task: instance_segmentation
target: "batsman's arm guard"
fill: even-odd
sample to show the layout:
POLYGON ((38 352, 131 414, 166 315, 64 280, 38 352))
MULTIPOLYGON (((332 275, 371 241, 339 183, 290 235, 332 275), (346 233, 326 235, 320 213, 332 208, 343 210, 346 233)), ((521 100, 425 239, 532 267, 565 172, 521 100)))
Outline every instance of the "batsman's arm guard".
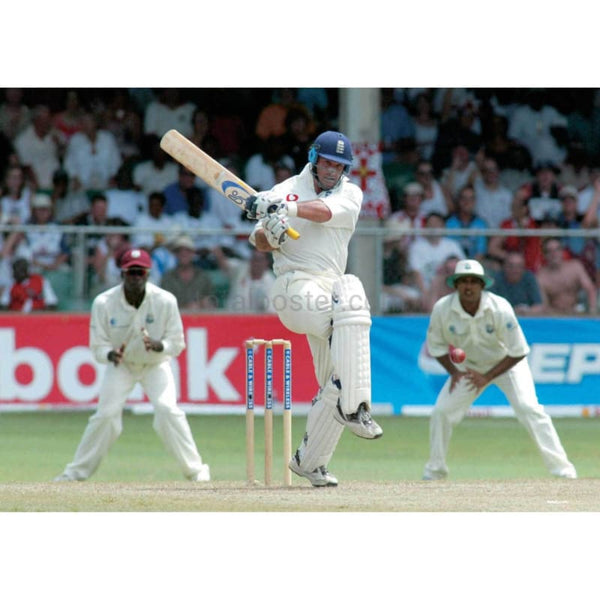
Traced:
POLYGON ((370 340, 369 336, 371 323, 370 308, 363 286, 359 279, 353 275, 344 275, 333 285, 333 330, 331 342, 331 356, 335 375, 341 384, 340 399, 340 407, 344 414, 351 414, 356 412, 362 402, 370 411, 371 406, 370 340))

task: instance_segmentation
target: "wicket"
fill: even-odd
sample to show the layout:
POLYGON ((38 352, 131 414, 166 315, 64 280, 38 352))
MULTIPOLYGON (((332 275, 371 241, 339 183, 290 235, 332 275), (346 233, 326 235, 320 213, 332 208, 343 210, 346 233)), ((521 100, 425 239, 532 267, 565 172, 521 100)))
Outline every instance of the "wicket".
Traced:
POLYGON ((264 419, 265 452, 264 461, 264 482, 267 486, 272 484, 273 452, 273 346, 282 346, 283 350, 283 442, 284 486, 291 486, 291 472, 288 467, 292 452, 291 436, 292 432, 291 409, 291 342, 283 339, 249 339, 245 341, 246 357, 246 461, 247 483, 254 484, 255 478, 255 470, 254 445, 255 441, 254 424, 254 354, 256 346, 264 346, 265 352, 265 396, 264 419))

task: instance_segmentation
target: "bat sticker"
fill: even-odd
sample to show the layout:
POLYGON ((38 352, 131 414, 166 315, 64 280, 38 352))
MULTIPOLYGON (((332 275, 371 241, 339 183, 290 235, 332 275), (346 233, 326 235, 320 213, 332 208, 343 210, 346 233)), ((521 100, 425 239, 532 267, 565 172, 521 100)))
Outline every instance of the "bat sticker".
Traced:
POLYGON ((223 195, 241 207, 245 207, 245 201, 250 194, 240 185, 233 181, 229 180, 226 180, 221 183, 221 187, 223 195))

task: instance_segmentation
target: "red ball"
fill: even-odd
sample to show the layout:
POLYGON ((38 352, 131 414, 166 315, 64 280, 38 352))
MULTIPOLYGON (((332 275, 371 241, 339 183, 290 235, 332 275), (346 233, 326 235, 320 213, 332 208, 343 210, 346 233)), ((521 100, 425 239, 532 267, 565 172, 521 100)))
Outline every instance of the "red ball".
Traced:
POLYGON ((461 363, 465 360, 466 356, 466 355, 465 351, 460 348, 452 348, 450 351, 450 358, 455 364, 461 363))

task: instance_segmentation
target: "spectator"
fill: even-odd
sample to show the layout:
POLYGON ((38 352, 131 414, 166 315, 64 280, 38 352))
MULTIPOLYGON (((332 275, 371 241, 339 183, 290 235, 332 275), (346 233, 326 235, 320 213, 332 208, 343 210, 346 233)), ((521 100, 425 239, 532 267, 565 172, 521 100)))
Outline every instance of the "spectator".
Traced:
MULTIPOLYGON (((85 213, 74 219, 74 224, 80 226, 87 226, 100 227, 108 225, 107 208, 107 200, 105 195, 101 193, 96 193, 91 197, 89 210, 85 213)), ((87 253, 90 260, 92 259, 95 253, 95 249, 98 243, 104 236, 100 233, 86 233, 85 237, 87 246, 87 253)))
POLYGON ((192 132, 188 139, 197 146, 205 150, 205 145, 211 135, 211 123, 210 118, 207 112, 197 107, 192 116, 192 132))
POLYGON ((19 165, 9 166, 6 172, 0 205, 2 222, 8 224, 23 224, 29 221, 31 214, 30 204, 32 193, 32 189, 26 184, 24 169, 19 165))
MULTIPOLYGON (((576 258, 580 260, 591 279, 595 282, 598 261, 597 256, 597 241, 593 238, 566 236, 562 239, 563 247, 567 250, 570 258, 576 258)), ((580 230, 584 228, 584 216, 579 214, 577 210, 578 204, 578 196, 577 189, 572 186, 564 186, 559 193, 562 201, 563 208, 557 219, 556 227, 567 230, 580 230)))
POLYGON ((146 228, 147 230, 134 233, 132 240, 133 247, 142 248, 150 254, 158 247, 170 242, 170 230, 174 231, 176 226, 172 216, 165 214, 164 209, 166 200, 164 195, 160 192, 152 192, 148 199, 148 210, 143 212, 139 213, 133 224, 136 228, 146 228))
POLYGON ((160 287, 174 294, 177 299, 180 312, 193 312, 214 309, 216 305, 210 278, 204 273, 202 269, 194 264, 196 253, 194 242, 186 235, 178 237, 174 242, 173 249, 178 262, 175 268, 166 272, 161 279, 160 287))
POLYGON ((290 167, 288 163, 280 161, 274 165, 274 170, 275 184, 280 183, 284 181, 294 175, 294 171, 290 167))
POLYGON ((588 164, 589 158, 584 152, 582 148, 572 143, 569 147, 569 152, 562 165, 560 171, 560 181, 563 186, 569 185, 575 187, 577 191, 585 189, 590 184, 591 176, 591 165, 588 164))
POLYGON ((382 145, 382 163, 387 164, 399 161, 401 156, 408 147, 414 147, 415 139, 415 128, 413 120, 405 106, 394 99, 394 92, 393 88, 385 88, 381 90, 381 103, 380 126, 382 145))
POLYGON ((187 102, 181 98, 181 94, 179 90, 175 88, 164 88, 158 93, 158 98, 151 101, 147 107, 144 115, 143 128, 143 133, 147 135, 155 135, 161 138, 169 129, 176 129, 185 136, 189 137, 193 132, 192 117, 197 107, 193 102, 187 102))
POLYGON ((546 313, 546 307, 543 301, 539 286, 536 278, 532 272, 526 269, 524 256, 519 252, 509 251, 504 259, 502 269, 496 273, 495 280, 490 291, 507 299, 511 303, 517 315, 526 316, 540 315, 546 313))
POLYGON ((410 244, 409 239, 415 237, 410 235, 405 231, 410 226, 408 221, 393 221, 386 224, 387 233, 383 239, 383 284, 380 296, 381 309, 384 313, 405 312, 419 312, 423 309, 421 294, 415 273, 411 272, 408 267, 408 249, 410 244))
POLYGON ((265 141, 271 137, 282 137, 286 132, 286 118, 291 107, 298 106, 294 89, 289 88, 279 88, 273 92, 272 101, 260 111, 256 124, 255 130, 255 134, 259 140, 265 141))
POLYGON ((43 194, 37 194, 32 198, 31 209, 31 217, 28 223, 32 225, 45 225, 42 230, 29 230, 22 232, 13 232, 7 238, 3 251, 10 255, 27 258, 31 269, 35 272, 47 273, 68 268, 69 250, 67 240, 62 232, 58 229, 58 225, 53 218, 53 208, 50 196, 43 194))
POLYGON ((189 209, 190 199, 193 197, 199 197, 203 203, 205 199, 205 190, 196 185, 196 175, 182 165, 179 165, 177 180, 165 187, 163 191, 166 200, 164 212, 169 215, 173 215, 178 213, 187 214, 189 209))
POLYGON ((500 183, 509 189, 513 194, 523 186, 531 181, 533 169, 531 157, 527 149, 521 145, 512 145, 508 152, 507 161, 507 165, 501 169, 500 176, 500 183))
POLYGON ((213 131, 213 121, 211 116, 205 111, 201 109, 196 109, 192 117, 193 132, 189 139, 197 146, 203 150, 212 157, 219 158, 222 154, 220 144, 213 131))
POLYGON ((86 113, 85 109, 81 105, 79 94, 76 90, 67 90, 65 94, 64 109, 53 116, 53 126, 59 133, 61 141, 61 156, 63 155, 67 145, 73 135, 83 130, 83 118, 86 113))
POLYGON ((500 171, 495 158, 485 157, 482 162, 481 171, 481 175, 474 180, 474 188, 476 200, 475 209, 476 213, 492 228, 499 228, 502 222, 511 217, 511 208, 513 195, 510 190, 501 183, 499 177, 500 171))
POLYGON ((508 119, 505 115, 495 114, 490 118, 489 131, 484 132, 483 145, 484 156, 494 160, 499 170, 503 170, 512 166, 511 162, 512 151, 517 142, 508 138, 508 119))
POLYGON ((467 148, 461 144, 452 149, 452 161, 449 167, 444 170, 441 177, 440 182, 445 192, 449 197, 454 198, 465 185, 472 185, 478 173, 477 164, 471 157, 467 148))
MULTIPOLYGON (((455 240, 443 235, 437 234, 433 235, 423 235, 419 237, 410 245, 408 256, 408 272, 414 274, 417 286, 422 297, 426 297, 438 268, 449 256, 457 256, 461 259, 465 258, 464 252, 459 243, 455 240)), ((426 221, 425 229, 445 229, 445 221, 443 216, 436 212, 428 214, 426 221)))
POLYGON ((458 145, 464 145, 472 156, 476 155, 483 145, 475 104, 468 101, 459 108, 457 116, 441 122, 439 129, 433 156, 431 160, 434 169, 439 172, 451 164, 451 157, 452 149, 458 145))
POLYGON ((576 259, 565 259, 563 254, 564 248, 559 238, 548 237, 544 240, 542 246, 545 262, 536 275, 540 289, 547 305, 546 313, 555 315, 560 314, 564 315, 582 313, 593 315, 597 314, 597 291, 595 285, 589 277, 580 261, 576 259))
POLYGON ((237 103, 233 99, 234 107, 230 110, 222 107, 218 114, 211 115, 211 136, 206 140, 203 149, 212 156, 222 156, 234 157, 247 156, 248 152, 246 148, 247 140, 248 136, 245 124, 245 120, 237 113, 238 107, 237 103))
POLYGON ((0 296, 0 310, 6 310, 27 313, 34 311, 55 310, 58 304, 58 300, 50 282, 44 276, 35 273, 29 274, 29 261, 25 258, 18 258, 13 261, 12 269, 13 277, 0 296))
POLYGON ((508 134, 509 138, 514 139, 525 146, 530 153, 535 166, 546 163, 561 164, 566 156, 565 144, 567 137, 567 119, 553 107, 547 104, 542 90, 531 89, 527 94, 526 103, 516 108, 510 119, 508 134))
POLYGON ((19 161, 27 171, 32 182, 37 189, 49 190, 52 186, 52 177, 54 173, 60 166, 60 149, 57 132, 52 129, 52 117, 49 107, 42 105, 37 105, 32 112, 32 120, 30 125, 15 137, 14 144, 19 161))
POLYGON ((0 106, 0 129, 12 143, 20 132, 21 132, 29 125, 31 117, 29 107, 23 102, 23 89, 19 88, 8 88, 4 90, 4 101, 0 106))
POLYGON ((195 232, 191 237, 197 251, 203 267, 216 267, 216 259, 212 253, 213 247, 223 245, 224 241, 220 234, 212 234, 203 232, 203 230, 212 229, 221 229, 221 224, 215 216, 208 211, 204 211, 204 197, 197 193, 190 194, 188 210, 185 212, 181 211, 173 215, 173 221, 176 228, 183 232, 195 232))
MULTIPOLYGON (((425 224, 425 216, 421 208, 424 197, 424 189, 422 185, 416 182, 412 182, 403 187, 403 200, 401 209, 392 213, 387 220, 387 228, 396 228, 402 232, 402 237, 404 240, 404 246, 407 247, 415 238, 415 234, 408 235, 404 235, 404 230, 408 228, 415 229, 421 229, 425 224)), ((392 239, 391 236, 393 232, 391 230, 388 238, 392 239)))
POLYGON ((275 280, 272 268, 270 254, 252 249, 249 260, 244 260, 236 258, 227 258, 222 251, 217 250, 220 268, 229 278, 229 291, 225 304, 225 309, 230 312, 243 313, 274 313, 275 310, 269 299, 269 291, 275 280))
POLYGON ((138 162, 133 168, 132 172, 133 182, 136 189, 140 191, 147 197, 154 192, 161 192, 169 185, 177 180, 178 176, 178 165, 160 148, 160 138, 154 135, 146 136, 141 144, 144 149, 144 155, 150 158, 138 162))
POLYGON ((432 158, 439 130, 438 119, 434 112, 432 102, 429 94, 425 93, 419 93, 416 98, 414 106, 414 113, 412 117, 414 124, 414 137, 416 145, 416 149, 420 159, 431 161, 432 158))
POLYGON ((455 291, 455 288, 448 286, 447 279, 453 275, 455 271, 456 265, 459 259, 455 254, 447 257, 437 269, 430 287, 425 296, 423 306, 425 312, 430 313, 435 303, 442 297, 455 291))
MULTIPOLYGON (((536 236, 522 236, 517 233, 513 236, 492 236, 488 241, 488 256, 502 265, 509 252, 513 251, 521 253, 524 257, 526 269, 536 273, 542 262, 541 240, 536 236)), ((517 192, 513 198, 511 218, 504 221, 500 224, 500 229, 517 230, 522 229, 527 230, 538 229, 538 224, 529 216, 529 208, 522 194, 517 192)))
POLYGON ((306 164, 308 154, 310 146, 314 138, 315 125, 309 112, 302 107, 291 107, 286 117, 285 125, 286 131, 283 137, 283 142, 284 154, 293 160, 293 166, 290 165, 292 171, 292 175, 300 172, 306 164))
POLYGON ((450 119, 454 119, 458 117, 461 108, 469 103, 473 104, 477 102, 474 93, 464 88, 436 88, 433 92, 433 106, 435 113, 439 115, 440 120, 444 122, 450 119))
POLYGON ((529 207, 530 216, 539 224, 544 219, 550 218, 555 220, 562 209, 562 205, 559 194, 560 186, 557 180, 557 176, 560 171, 556 165, 551 163, 540 163, 535 170, 535 180, 528 183, 520 188, 529 207))
POLYGON ((90 201, 86 193, 81 190, 77 191, 71 191, 69 175, 65 170, 59 168, 53 175, 52 186, 50 193, 54 209, 54 217, 57 222, 63 224, 72 224, 85 217, 90 208, 90 201))
MULTIPOLYGON (((448 230, 453 229, 488 229, 487 224, 475 211, 475 192, 473 186, 467 185, 461 189, 456 199, 456 211, 446 219, 446 227, 448 230)), ((487 249, 487 238, 483 235, 463 235, 457 240, 461 246, 466 257, 480 261, 485 257, 487 249)), ((453 239, 458 239, 453 236, 453 239)))
POLYGON ((111 185, 105 192, 107 200, 107 214, 108 218, 121 218, 126 224, 131 225, 137 220, 140 214, 146 211, 147 207, 147 200, 143 193, 137 191, 134 187, 131 170, 123 163, 116 174, 115 179, 116 187, 111 185))
POLYGON ((134 106, 134 102, 125 89, 113 89, 107 105, 102 112, 101 119, 103 129, 113 135, 124 162, 134 161, 138 159, 141 151, 142 125, 142 118, 134 106))
POLYGON ((431 162, 422 160, 418 162, 415 173, 416 180, 423 188, 423 199, 421 205, 421 212, 425 216, 431 212, 436 212, 445 217, 453 212, 454 208, 451 197, 434 177, 434 170, 431 162))
POLYGON ((598 202, 600 199, 600 165, 596 164, 592 164, 590 171, 590 183, 582 190, 578 192, 578 213, 584 215, 584 226, 589 227, 598 225, 598 219, 600 212, 600 205, 598 202), (594 208, 589 208, 595 201, 594 208))
MULTIPOLYGON (((90 293, 94 296, 103 291, 118 285, 122 281, 121 276, 120 260, 126 251, 132 248, 129 234, 125 233, 108 233, 101 237, 94 249, 94 255, 92 259, 92 275, 90 285, 91 289, 90 293)), ((119 218, 108 218, 105 225, 119 227, 126 226, 126 223, 119 218)))
POLYGON ((71 137, 68 143, 63 166, 70 176, 74 192, 81 189, 89 191, 93 190, 98 191, 108 189, 122 163, 121 155, 114 134, 99 128, 97 117, 91 113, 86 113, 82 118, 82 129, 71 137))
MULTIPOLYGON (((295 173, 296 167, 293 158, 285 154, 285 142, 283 137, 270 137, 260 143, 261 150, 250 157, 246 164, 245 171, 245 181, 257 191, 270 190, 275 184, 275 177, 274 168, 277 163, 284 163, 295 173)), ((306 164, 306 154, 304 164, 306 164)))

